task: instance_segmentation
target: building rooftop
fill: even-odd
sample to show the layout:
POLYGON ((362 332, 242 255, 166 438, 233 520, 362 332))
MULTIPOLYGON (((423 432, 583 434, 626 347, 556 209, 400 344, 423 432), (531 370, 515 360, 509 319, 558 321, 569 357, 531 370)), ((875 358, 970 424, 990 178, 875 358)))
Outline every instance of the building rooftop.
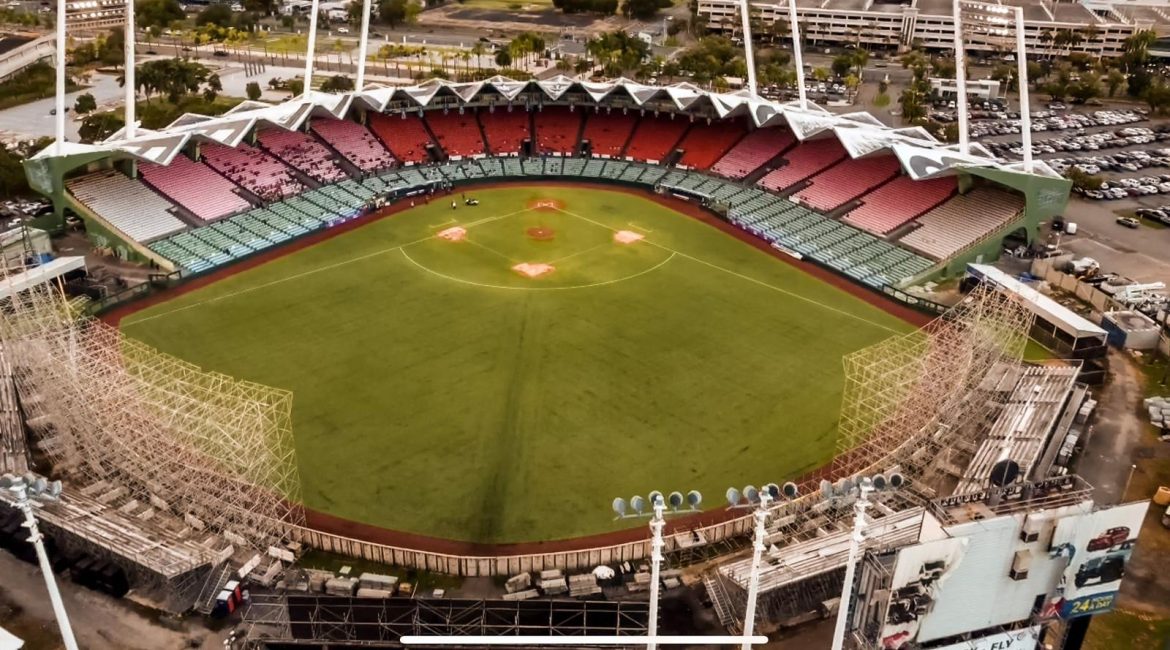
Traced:
POLYGON ((920 15, 945 16, 953 16, 953 4, 952 0, 918 0, 916 5, 920 15))
POLYGON ((869 4, 870 0, 827 0, 824 3, 824 8, 827 9, 851 11, 862 11, 866 9, 869 4))
POLYGON ((1044 6, 1035 0, 1004 0, 1000 3, 1006 6, 1018 6, 1023 8, 1025 21, 1032 22, 1051 22, 1052 18, 1044 6))
POLYGON ((1096 24, 1099 22, 1095 14, 1079 3, 1053 3, 1052 9, 1056 22, 1081 23, 1096 24))
POLYGON ((945 526, 960 524, 1012 513, 1069 506, 1092 501, 1092 486, 1076 475, 1067 475, 1031 482, 1017 482, 1001 488, 989 488, 975 492, 941 498, 932 502, 929 507, 931 513, 945 526))

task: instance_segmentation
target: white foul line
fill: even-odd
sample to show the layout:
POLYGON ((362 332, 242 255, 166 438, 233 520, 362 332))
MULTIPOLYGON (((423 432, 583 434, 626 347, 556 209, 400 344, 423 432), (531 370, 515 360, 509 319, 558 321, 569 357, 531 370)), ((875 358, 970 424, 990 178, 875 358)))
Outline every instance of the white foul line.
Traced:
MULTIPOLYGON (((824 309, 865 323, 898 335, 902 332, 841 309, 824 304, 813 299, 776 286, 682 252, 654 242, 647 238, 641 240, 662 250, 670 252, 717 270, 722 271, 758 285, 800 300, 824 309)), ((617 230, 601 222, 566 210, 562 208, 555 208, 561 212, 607 229, 613 232, 617 230)))

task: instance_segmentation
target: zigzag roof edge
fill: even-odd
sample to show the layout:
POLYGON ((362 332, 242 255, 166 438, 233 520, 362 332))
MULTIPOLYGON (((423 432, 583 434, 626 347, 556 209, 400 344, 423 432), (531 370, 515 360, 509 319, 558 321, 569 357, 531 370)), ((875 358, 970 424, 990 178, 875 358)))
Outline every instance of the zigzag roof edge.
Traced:
MULTIPOLYGON (((921 152, 935 150, 937 159, 962 160, 962 166, 982 166, 1024 174, 1018 166, 1001 163, 980 146, 965 154, 957 154, 955 146, 912 136, 930 135, 904 127, 890 127, 879 123, 870 115, 859 112, 839 116, 810 101, 801 107, 796 101, 778 102, 766 99, 745 90, 723 93, 703 90, 687 82, 665 85, 647 85, 626 78, 597 82, 560 75, 544 80, 519 81, 498 75, 483 81, 459 83, 437 78, 406 86, 374 87, 343 94, 332 94, 315 91, 281 104, 257 106, 258 102, 225 114, 175 128, 167 127, 152 134, 161 137, 182 133, 202 139, 217 128, 247 119, 255 126, 261 122, 287 128, 298 128, 311 114, 341 116, 355 101, 383 111, 395 99, 408 98, 423 107, 429 106, 441 89, 446 89, 463 104, 471 103, 488 86, 512 99, 532 88, 556 99, 576 87, 598 101, 621 89, 640 106, 654 98, 668 97, 680 111, 705 97, 721 118, 742 107, 746 108, 755 127, 787 123, 802 140, 829 132, 839 139, 841 130, 848 129, 854 142, 865 141, 880 143, 878 148, 912 148, 921 152), (554 94, 548 90, 555 85, 563 88, 554 94), (312 105, 310 110, 300 112, 306 104, 312 105)), ((99 148, 119 152, 123 144, 133 146, 128 142, 117 140, 102 143, 99 148)), ((1048 176, 1046 167, 1039 175, 1048 176)), ((858 155, 866 155, 856 148, 858 155)))

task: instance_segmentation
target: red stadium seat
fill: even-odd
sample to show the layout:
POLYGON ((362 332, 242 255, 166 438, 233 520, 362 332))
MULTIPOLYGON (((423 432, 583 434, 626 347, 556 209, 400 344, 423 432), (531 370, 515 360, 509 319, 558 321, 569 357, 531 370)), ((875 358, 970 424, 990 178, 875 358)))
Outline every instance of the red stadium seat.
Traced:
POLYGON ((675 150, 677 144, 691 124, 687 117, 680 115, 673 115, 674 119, 667 115, 656 117, 647 114, 639 123, 632 136, 625 155, 630 158, 647 161, 662 161, 675 150))
POLYGON ((608 112, 591 113, 587 116, 583 135, 583 139, 589 141, 594 155, 613 157, 621 156, 636 123, 636 116, 625 114, 618 110, 608 112))
POLYGON ((434 143, 421 118, 414 114, 390 116, 371 112, 369 116, 369 125, 372 132, 378 136, 396 158, 405 163, 422 163, 429 159, 427 148, 434 143))
POLYGON ((901 176, 862 197, 862 204, 848 213, 842 220, 846 222, 875 234, 883 235, 930 210, 944 201, 957 190, 955 179, 951 177, 915 181, 908 176, 901 176))
POLYGON ((312 130, 350 162, 363 171, 370 172, 391 167, 395 164, 395 159, 390 153, 364 126, 348 120, 318 119, 312 122, 312 130))
POLYGON ((426 121, 441 146, 448 156, 457 157, 462 157, 485 154, 486 150, 485 144, 475 114, 470 111, 460 115, 458 111, 453 110, 446 113, 439 111, 426 112, 426 121))
POLYGON ((550 153, 573 154, 577 151, 578 136, 581 129, 581 111, 571 111, 568 107, 548 106, 535 113, 536 141, 540 153, 546 154, 550 153))
POLYGON ((775 191, 782 191, 842 160, 847 154, 835 136, 800 143, 785 156, 787 164, 765 175, 759 182, 763 188, 775 191))
POLYGON ((526 109, 514 107, 510 111, 505 107, 498 107, 493 111, 481 111, 479 115, 480 122, 487 140, 487 147, 490 152, 497 155, 516 154, 520 153, 523 142, 531 137, 529 126, 529 114, 526 109))
POLYGON ((813 177, 809 186, 793 196, 796 200, 815 210, 829 212, 860 196, 868 191, 894 177, 900 169, 900 164, 894 155, 882 155, 874 157, 853 159, 846 159, 813 177))
POLYGON ((677 164, 690 168, 703 170, 711 167, 737 142, 743 137, 746 129, 740 120, 728 120, 726 121, 716 121, 708 124, 704 121, 696 121, 678 146, 685 152, 677 164))
POLYGON ((795 141, 795 136, 789 129, 781 127, 759 128, 751 132, 722 157, 710 170, 714 173, 732 179, 744 178, 790 147, 795 141))

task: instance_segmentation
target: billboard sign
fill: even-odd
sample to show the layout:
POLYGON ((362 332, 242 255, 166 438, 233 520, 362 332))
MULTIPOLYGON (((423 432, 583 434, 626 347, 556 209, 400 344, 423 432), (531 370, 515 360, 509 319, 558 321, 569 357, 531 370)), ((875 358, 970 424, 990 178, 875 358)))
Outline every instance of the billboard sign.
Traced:
POLYGON ((885 650, 899 650, 915 641, 922 621, 930 612, 942 586, 962 559, 968 540, 960 539, 942 539, 905 548, 899 551, 891 582, 889 599, 881 633, 881 647, 885 650))
POLYGON ((1050 598, 1043 613, 1043 617, 1068 619, 1113 610, 1123 576, 1148 508, 1147 502, 1136 502, 1081 515, 1069 516, 1060 520, 1054 532, 1049 552, 1051 557, 1066 557, 1068 563, 1054 594, 1050 598))
POLYGON ((998 633, 983 637, 970 639, 965 641, 936 648, 933 650, 1035 650, 1037 646, 1037 641, 1039 634, 1040 626, 1034 626, 1029 628, 1007 632, 998 633))

